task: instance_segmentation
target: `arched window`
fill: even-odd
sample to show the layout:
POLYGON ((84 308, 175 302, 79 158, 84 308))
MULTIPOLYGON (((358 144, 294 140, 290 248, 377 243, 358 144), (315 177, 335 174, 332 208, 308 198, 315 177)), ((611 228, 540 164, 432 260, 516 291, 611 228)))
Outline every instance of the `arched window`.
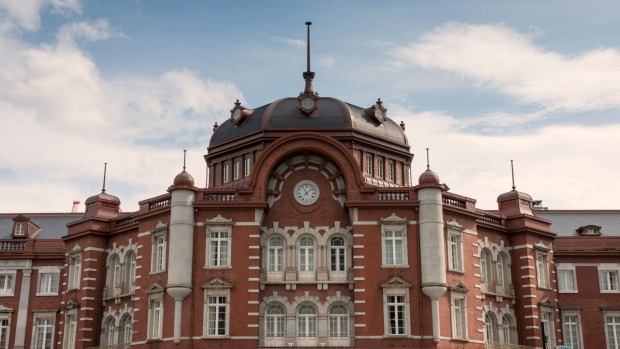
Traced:
POLYGON ((115 333, 115 320, 113 317, 109 316, 107 320, 104 323, 104 335, 103 342, 104 340, 106 346, 110 346, 115 344, 115 339, 114 341, 115 333))
POLYGON ((330 328, 329 337, 349 337, 349 318, 348 309, 343 305, 339 305, 330 306, 329 313, 329 330, 330 328))
POLYGON ((120 259, 118 255, 114 254, 110 259, 109 270, 110 274, 109 285, 110 287, 114 287, 120 285, 121 281, 120 276, 121 278, 121 270, 120 259))
POLYGON ((331 269, 329 270, 336 272, 341 271, 345 271, 346 259, 345 240, 341 237, 333 237, 330 241, 330 263, 331 269))
POLYGON ((268 272, 279 272, 283 271, 284 242, 284 239, 280 237, 273 237, 269 240, 268 247, 268 272))
POLYGON ((484 340, 488 343, 497 341, 495 334, 496 326, 497 322, 495 321, 495 317, 491 314, 490 313, 486 313, 484 319, 484 340))
POLYGON ((314 265, 314 240, 310 237, 301 237, 299 244, 299 271, 304 272, 310 272, 314 271, 315 266, 314 265))
POLYGON ((266 312, 265 319, 265 337, 285 337, 285 327, 286 313, 284 307, 276 304, 268 307, 266 312))
POLYGON ((480 264, 481 276, 482 282, 487 282, 485 283, 489 284, 493 281, 492 279, 492 275, 491 270, 492 260, 490 252, 486 249, 482 249, 480 253, 480 264))
POLYGON ((497 261, 496 265, 497 271, 497 280, 500 285, 503 286, 503 293, 507 294, 509 292, 510 278, 508 257, 502 252, 500 252, 497 257, 497 261))
POLYGON ((317 317, 316 310, 314 306, 308 304, 304 304, 298 308, 297 319, 297 337, 317 337, 317 317))
POLYGON ((501 335, 502 343, 509 344, 513 344, 514 337, 512 333, 513 328, 513 324, 512 320, 508 315, 504 315, 502 318, 502 322, 501 335))
POLYGON ((136 256, 135 252, 131 251, 130 251, 126 254, 125 259, 125 284, 127 285, 131 285, 135 284, 136 272, 136 267, 137 265, 136 260, 136 256))
POLYGON ((126 314, 121 318, 120 325, 120 329, 119 344, 131 344, 132 340, 132 319, 131 315, 127 314, 126 314))

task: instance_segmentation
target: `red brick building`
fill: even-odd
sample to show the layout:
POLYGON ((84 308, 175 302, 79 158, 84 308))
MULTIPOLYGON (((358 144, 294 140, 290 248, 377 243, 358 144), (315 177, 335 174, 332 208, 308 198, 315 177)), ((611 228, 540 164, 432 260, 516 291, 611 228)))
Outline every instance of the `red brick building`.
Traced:
POLYGON ((592 234, 599 225, 594 221, 581 226, 586 233, 566 238, 551 223, 562 219, 551 211, 534 211, 530 195, 513 190, 498 196, 498 210, 493 212, 476 209, 475 200, 451 192, 430 169, 410 179, 412 157, 404 131, 405 125, 388 117, 380 100, 362 108, 334 98, 318 97, 312 86, 313 72, 305 72, 306 87, 299 97, 281 99, 252 110, 236 102, 229 118, 214 129, 205 159, 208 166, 208 187, 199 189, 185 167, 163 195, 141 201, 139 211, 120 214, 120 199, 104 191, 87 199, 85 213, 77 215, 42 215, 46 219, 62 217, 67 228, 45 241, 35 215, 4 215, 0 223, 0 348, 216 348, 297 347, 423 348, 543 348, 543 326, 550 348, 564 344, 569 331, 570 345, 581 344, 580 348, 616 348, 620 333, 618 290, 618 235, 592 234))

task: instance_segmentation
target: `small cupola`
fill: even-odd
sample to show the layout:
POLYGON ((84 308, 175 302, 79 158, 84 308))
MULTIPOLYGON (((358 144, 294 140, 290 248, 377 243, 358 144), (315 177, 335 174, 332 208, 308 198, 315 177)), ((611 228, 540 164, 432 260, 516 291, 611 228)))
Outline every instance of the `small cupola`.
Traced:
POLYGON ((104 164, 104 174, 102 190, 99 194, 89 197, 85 202, 86 210, 84 218, 97 217, 99 218, 110 219, 118 217, 120 210, 120 205, 121 203, 118 197, 106 193, 105 185, 107 168, 107 163, 104 164))
POLYGON ((298 109, 302 112, 307 116, 318 116, 315 112, 319 108, 318 104, 319 98, 317 93, 313 91, 313 81, 315 73, 311 71, 310 66, 310 28, 311 22, 306 22, 307 28, 307 70, 303 73, 303 77, 305 81, 305 85, 304 92, 300 93, 298 97, 298 109))
POLYGON ((521 215, 528 215, 532 216, 533 199, 530 195, 516 190, 514 178, 514 169, 512 165, 513 163, 511 159, 512 185, 512 190, 503 194, 499 195, 497 199, 499 211, 500 214, 509 217, 521 215))
POLYGON ((176 176, 173 181, 173 185, 168 188, 169 193, 170 191, 178 189, 187 189, 196 190, 195 184, 193 176, 186 171, 186 150, 184 150, 183 168, 181 172, 176 176))

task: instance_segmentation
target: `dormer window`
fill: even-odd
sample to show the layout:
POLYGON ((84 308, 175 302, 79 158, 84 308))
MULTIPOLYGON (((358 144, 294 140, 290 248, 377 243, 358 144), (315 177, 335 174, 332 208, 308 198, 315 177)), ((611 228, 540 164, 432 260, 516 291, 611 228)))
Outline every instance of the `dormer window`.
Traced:
POLYGON ((591 225, 587 225, 587 226, 580 227, 580 228, 576 230, 579 235, 584 236, 600 236, 602 235, 600 226, 591 225))
POLYGON ((19 215, 13 218, 13 223, 12 238, 26 238, 30 236, 29 231, 31 234, 33 230, 30 227, 32 226, 36 231, 37 227, 29 221, 31 220, 23 215, 19 215))

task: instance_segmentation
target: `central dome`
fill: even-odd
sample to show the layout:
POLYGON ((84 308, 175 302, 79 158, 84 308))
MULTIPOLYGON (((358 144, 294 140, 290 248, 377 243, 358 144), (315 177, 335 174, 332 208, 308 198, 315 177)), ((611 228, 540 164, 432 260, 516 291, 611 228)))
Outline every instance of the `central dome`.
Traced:
POLYGON ((372 119, 363 108, 350 104, 336 98, 324 97, 317 98, 318 110, 309 117, 298 109, 298 99, 290 97, 281 99, 253 110, 251 114, 241 123, 236 124, 229 118, 215 130, 210 142, 210 147, 216 146, 262 131, 284 131, 288 132, 303 131, 354 131, 384 140, 402 146, 408 146, 407 139, 401 127, 390 118, 381 123, 372 119))

